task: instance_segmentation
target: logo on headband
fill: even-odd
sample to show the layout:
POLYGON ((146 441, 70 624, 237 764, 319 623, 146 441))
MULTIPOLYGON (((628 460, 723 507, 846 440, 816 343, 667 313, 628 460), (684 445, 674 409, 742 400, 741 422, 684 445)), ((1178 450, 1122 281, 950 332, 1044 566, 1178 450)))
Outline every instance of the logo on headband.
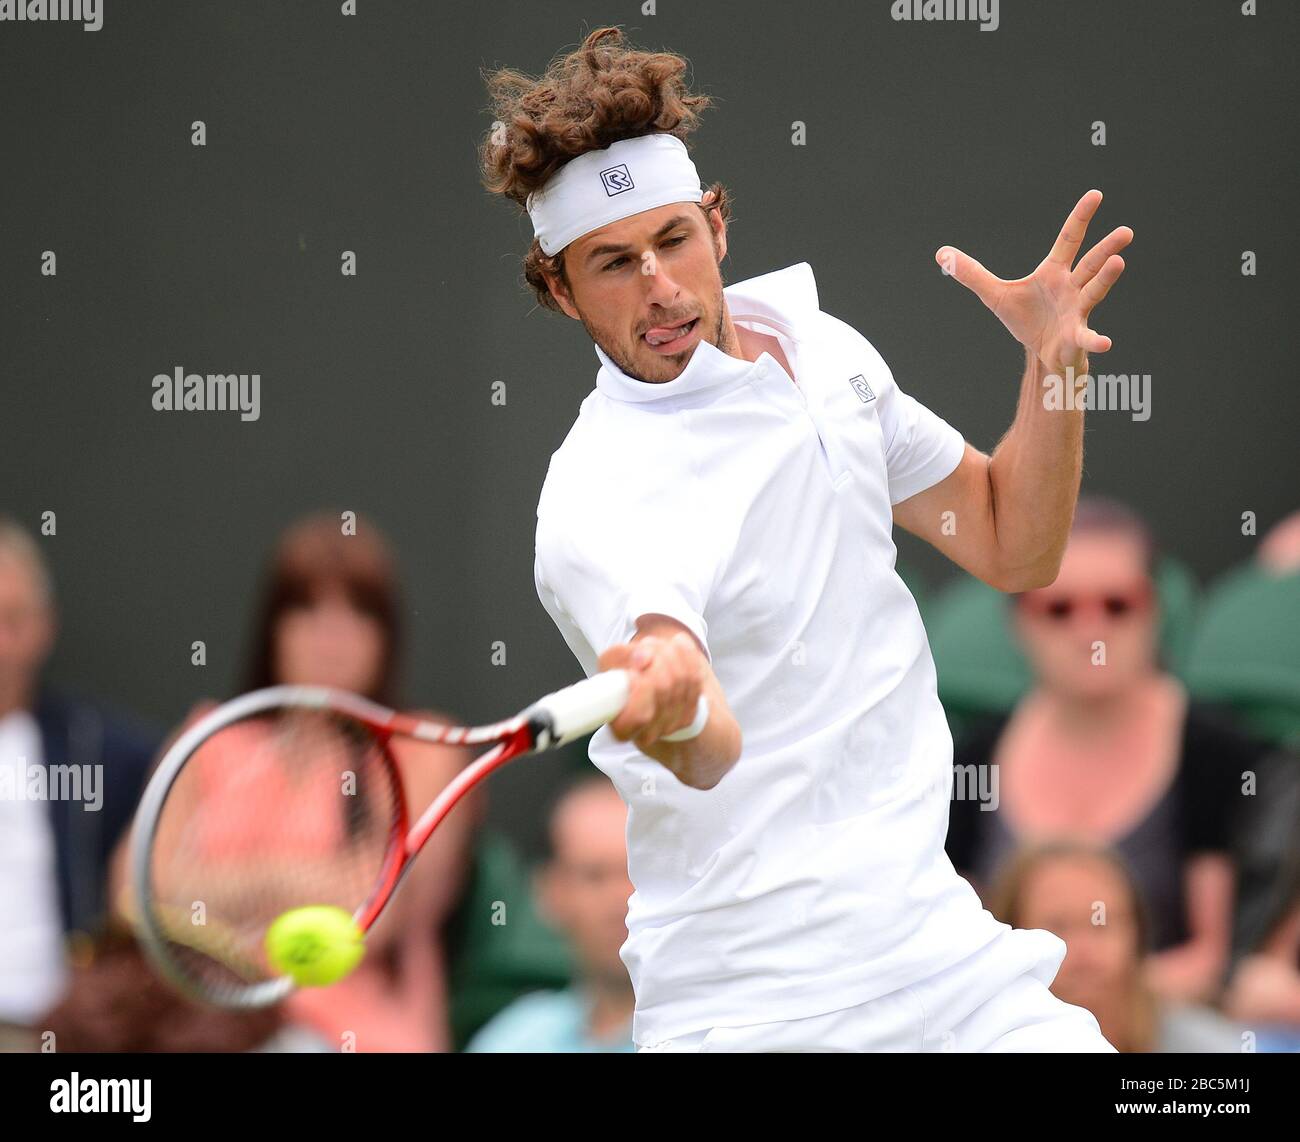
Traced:
POLYGON ((634 188, 634 184, 625 163, 605 169, 599 173, 604 185, 607 196, 614 196, 634 188))

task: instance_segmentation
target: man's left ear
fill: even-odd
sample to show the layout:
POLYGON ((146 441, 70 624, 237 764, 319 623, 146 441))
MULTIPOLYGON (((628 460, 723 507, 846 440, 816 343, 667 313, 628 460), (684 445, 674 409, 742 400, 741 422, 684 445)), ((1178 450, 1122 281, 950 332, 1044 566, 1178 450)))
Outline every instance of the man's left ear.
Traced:
POLYGON ((542 272, 552 296, 565 314, 574 319, 579 319, 579 315, 562 281, 558 276, 543 270, 542 272))
POLYGON ((709 227, 716 249, 719 264, 725 259, 727 252, 726 226, 720 212, 715 209, 709 200, 713 197, 710 191, 701 203, 706 209, 706 221, 709 227))

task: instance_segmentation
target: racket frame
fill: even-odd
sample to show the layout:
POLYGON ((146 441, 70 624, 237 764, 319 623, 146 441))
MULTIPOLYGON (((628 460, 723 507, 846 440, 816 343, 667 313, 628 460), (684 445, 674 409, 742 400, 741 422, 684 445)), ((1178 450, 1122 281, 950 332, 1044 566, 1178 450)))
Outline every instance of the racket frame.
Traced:
POLYGON ((289 976, 280 976, 220 995, 203 987, 177 965, 153 911, 151 860, 163 807, 185 764, 211 736, 236 723, 270 710, 293 708, 339 714, 363 725, 377 740, 394 783, 397 809, 381 871, 368 898, 352 917, 364 934, 373 925, 434 830, 461 799, 490 773, 521 755, 559 747, 615 717, 626 701, 629 679, 623 670, 610 670, 548 695, 510 719, 478 727, 450 726, 394 711, 356 694, 323 686, 280 685, 244 694, 215 708, 184 731, 166 752, 144 791, 135 818, 130 857, 136 930, 147 957, 174 987, 197 1000, 234 1010, 256 1009, 283 1001, 297 986, 289 976), (497 743, 454 777, 409 830, 405 796, 389 742, 394 735, 434 744, 469 746, 497 743))

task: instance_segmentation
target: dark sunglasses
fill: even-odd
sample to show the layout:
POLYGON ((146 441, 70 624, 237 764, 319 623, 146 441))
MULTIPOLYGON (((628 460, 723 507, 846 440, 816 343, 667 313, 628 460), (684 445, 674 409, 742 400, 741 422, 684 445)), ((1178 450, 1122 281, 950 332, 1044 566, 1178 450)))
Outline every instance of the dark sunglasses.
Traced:
POLYGON ((1116 619, 1124 619, 1147 609, 1151 601, 1151 591, 1148 586, 1123 592, 1069 595, 1047 591, 1026 593, 1020 597, 1020 605, 1033 615, 1058 623, 1066 623, 1080 613, 1099 614, 1116 619))

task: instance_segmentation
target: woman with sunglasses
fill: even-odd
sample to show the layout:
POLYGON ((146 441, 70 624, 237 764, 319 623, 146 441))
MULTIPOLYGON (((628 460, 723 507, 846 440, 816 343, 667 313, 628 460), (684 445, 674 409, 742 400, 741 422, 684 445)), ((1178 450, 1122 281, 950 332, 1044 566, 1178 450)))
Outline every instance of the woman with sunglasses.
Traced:
POLYGON ((1151 988, 1172 1000, 1210 1000, 1219 992, 1231 955, 1235 869, 1229 852, 1234 816, 1245 798, 1243 773, 1253 770, 1261 750, 1197 704, 1159 662, 1159 604, 1152 580, 1153 542, 1142 520, 1122 504, 1085 497, 1079 503, 1060 573, 1052 585, 1013 597, 1012 622, 1035 679, 1013 711, 972 730, 957 750, 948 852, 955 866, 984 894, 1003 860, 1023 844, 1065 839, 1112 847, 1128 861, 1150 909, 1152 950, 1148 971, 1151 988))

